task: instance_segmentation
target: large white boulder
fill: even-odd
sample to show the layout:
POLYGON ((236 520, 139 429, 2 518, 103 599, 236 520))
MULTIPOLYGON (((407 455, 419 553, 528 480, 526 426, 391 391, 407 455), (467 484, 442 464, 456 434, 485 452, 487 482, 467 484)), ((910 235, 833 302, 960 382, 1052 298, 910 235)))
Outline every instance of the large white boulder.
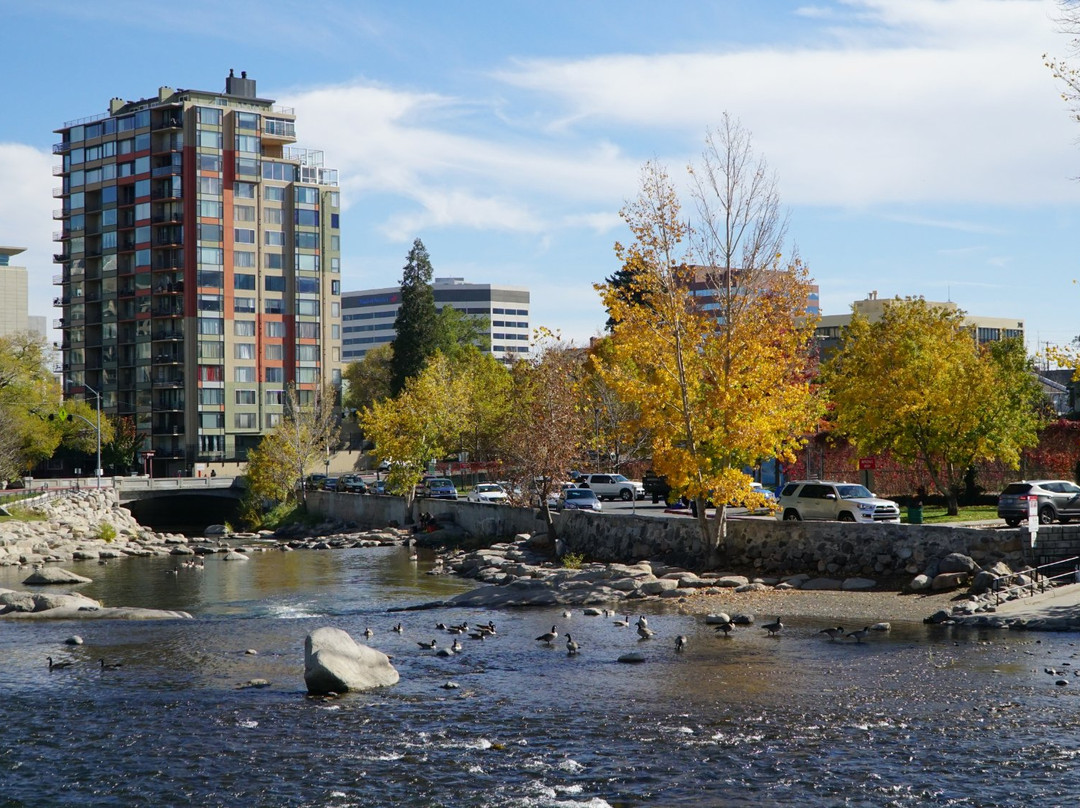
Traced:
POLYGON ((362 690, 391 685, 398 683, 399 675, 385 654, 367 646, 356 643, 347 632, 335 628, 325 627, 314 630, 305 640, 305 682, 310 694, 340 693, 352 690, 362 690))

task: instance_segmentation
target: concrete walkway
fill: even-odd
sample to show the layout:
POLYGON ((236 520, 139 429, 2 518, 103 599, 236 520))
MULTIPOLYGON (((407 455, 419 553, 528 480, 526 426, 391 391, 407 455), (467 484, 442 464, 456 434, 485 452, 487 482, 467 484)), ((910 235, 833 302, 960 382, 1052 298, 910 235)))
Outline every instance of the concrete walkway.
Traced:
POLYGON ((994 615, 1012 620, 1017 618, 1030 619, 1067 619, 1073 621, 1080 621, 1080 583, 1069 583, 1045 592, 1011 601, 1004 602, 997 606, 994 615))

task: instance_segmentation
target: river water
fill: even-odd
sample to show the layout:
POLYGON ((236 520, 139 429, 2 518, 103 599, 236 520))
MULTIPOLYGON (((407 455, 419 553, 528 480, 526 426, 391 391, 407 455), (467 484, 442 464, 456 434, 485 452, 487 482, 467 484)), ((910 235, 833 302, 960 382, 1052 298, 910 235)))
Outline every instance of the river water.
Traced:
MULTIPOLYGON (((79 590, 107 604, 182 609, 196 616, 191 621, 88 621, 55 623, 0 621, 0 807, 19 806, 741 806, 1050 806, 1075 804, 1080 787, 1080 664, 1076 635, 1027 634, 902 624, 861 644, 830 642, 817 634, 825 622, 793 619, 777 639, 754 627, 725 640, 695 618, 655 604, 647 614, 657 638, 643 643, 611 619, 552 609, 503 611, 443 610, 390 613, 387 608, 443 599, 473 584, 425 573, 431 564, 411 562, 403 548, 256 553, 248 563, 208 557, 204 571, 180 569, 172 558, 73 563, 67 567, 95 580, 79 590), (402 681, 394 687, 328 700, 307 698, 303 680, 303 638, 322 625, 343 629, 391 655, 402 681), (483 622, 495 621, 497 636, 483 642, 464 638, 464 652, 446 660, 418 647, 418 641, 452 642, 434 623, 483 622), (551 648, 533 640, 554 624, 562 635, 551 648), (642 665, 619 664, 616 657, 633 649, 647 655, 642 665), (579 656, 568 657, 562 640, 568 630, 582 646, 579 656), (263 689, 238 687, 256 677, 271 682, 263 689), (677 633, 690 638, 683 654, 673 650, 677 633), (75 664, 49 671, 46 656, 75 664), (101 670, 98 659, 123 663, 117 670, 101 670), (80 647, 62 644, 73 633, 84 637, 80 647)), ((0 567, 0 587, 19 589, 27 571, 0 567)))

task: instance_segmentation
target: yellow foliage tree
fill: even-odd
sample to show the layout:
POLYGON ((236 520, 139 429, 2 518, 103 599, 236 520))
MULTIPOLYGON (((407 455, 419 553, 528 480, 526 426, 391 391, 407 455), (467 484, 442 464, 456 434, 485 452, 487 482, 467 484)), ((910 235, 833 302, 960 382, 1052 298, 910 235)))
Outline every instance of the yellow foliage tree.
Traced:
POLYGON ((856 313, 843 333, 840 348, 824 368, 823 377, 835 406, 834 419, 837 432, 850 438, 861 453, 873 454, 887 452, 900 461, 925 467, 937 490, 947 499, 949 513, 956 515, 965 472, 978 460, 996 460, 1017 469, 1022 449, 1038 444, 1038 431, 1044 423, 1042 403, 1044 398, 1022 343, 1014 339, 979 347, 964 320, 964 311, 928 305, 924 299, 896 299, 887 303, 880 321, 872 323, 856 313))
MULTIPOLYGON (((809 287, 805 270, 797 261, 781 267, 773 243, 784 237, 770 189, 747 185, 738 170, 728 181, 710 174, 717 167, 706 161, 698 175, 719 192, 729 194, 716 209, 703 183, 695 195, 700 215, 711 220, 698 225, 698 245, 692 250, 685 245, 693 233, 683 219, 680 202, 666 171, 651 162, 644 167, 640 195, 621 212, 635 238, 630 247, 615 246, 630 281, 620 289, 608 284, 597 286, 614 323, 610 361, 600 357, 599 371, 609 385, 638 408, 637 425, 652 435, 653 468, 673 486, 695 500, 703 543, 716 550, 725 536, 726 502, 764 505, 743 469, 771 457, 790 459, 819 415, 819 406, 811 390, 808 371, 814 320, 806 314, 809 287), (693 289, 707 289, 719 308, 706 310, 695 300, 693 289), (708 262, 726 254, 726 264, 693 265, 694 255, 708 262), (707 518, 706 502, 711 499, 717 507, 714 519, 707 518), (769 198, 739 200, 742 192, 769 198)), ((725 118, 728 127, 706 149, 748 148, 728 136, 742 132, 725 118)))

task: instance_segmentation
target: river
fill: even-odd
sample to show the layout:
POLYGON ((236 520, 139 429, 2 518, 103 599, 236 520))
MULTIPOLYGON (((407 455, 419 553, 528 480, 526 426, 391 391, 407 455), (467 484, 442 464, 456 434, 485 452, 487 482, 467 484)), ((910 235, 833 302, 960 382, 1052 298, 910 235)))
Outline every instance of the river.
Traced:
MULTIPOLYGON (((669 605, 651 604, 646 614, 658 636, 644 643, 605 617, 563 616, 563 609, 387 612, 387 608, 441 599, 473 585, 447 576, 426 576, 429 560, 410 561, 404 548, 255 553, 247 563, 207 557, 205 570, 179 569, 173 558, 71 563, 66 567, 94 579, 79 590, 106 604, 187 610, 194 621, 0 622, 0 806, 593 806, 1049 806, 1074 804, 1080 778, 1077 636, 980 631, 904 623, 863 643, 831 642, 818 634, 825 622, 791 619, 779 638, 753 627, 726 639, 669 605), (389 654, 402 679, 395 687, 328 700, 307 698, 303 680, 303 638, 322 625, 341 628, 389 654), (453 640, 436 623, 492 621, 498 634, 485 641, 464 639, 464 652, 446 660, 418 647, 417 642, 453 640), (619 664, 616 657, 632 649, 645 652, 642 665, 619 664), (561 636, 550 648, 534 640, 554 624, 561 636), (567 631, 582 645, 581 654, 569 658, 563 644, 567 631), (675 653, 675 635, 688 635, 687 650, 675 653), (239 687, 257 677, 271 682, 266 688, 239 687), (74 665, 49 671, 46 656, 74 665), (62 642, 75 633, 85 640, 76 647, 62 642), (99 658, 123 667, 102 671, 99 658)), ((0 567, 0 588, 18 588, 27 571, 0 567)))

